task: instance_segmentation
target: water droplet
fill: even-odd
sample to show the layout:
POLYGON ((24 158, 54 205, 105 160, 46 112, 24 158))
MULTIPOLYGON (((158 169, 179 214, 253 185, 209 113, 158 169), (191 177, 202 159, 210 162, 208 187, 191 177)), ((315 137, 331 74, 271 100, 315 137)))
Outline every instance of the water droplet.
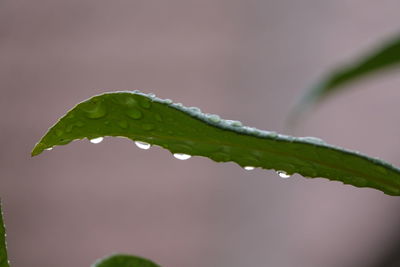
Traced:
POLYGON ((53 149, 53 147, 49 147, 49 148, 44 149, 48 151, 54 150, 53 149))
POLYGON ((58 128, 55 132, 58 137, 60 137, 63 133, 63 131, 59 129, 58 128))
POLYGON ((160 114, 156 114, 155 117, 156 120, 160 122, 164 121, 163 120, 160 114))
POLYGON ((226 162, 230 160, 230 156, 228 154, 221 152, 218 152, 214 153, 210 155, 211 159, 215 160, 213 161, 222 162, 226 162))
POLYGON ((125 105, 131 107, 137 105, 137 104, 136 100, 132 97, 127 97, 125 100, 125 105))
POLYGON ((151 146, 151 144, 144 142, 139 141, 135 141, 135 144, 138 148, 146 150, 150 148, 151 146))
POLYGON ((58 140, 58 145, 65 145, 71 142, 73 140, 65 139, 62 138, 58 140))
POLYGON ((181 160, 186 160, 192 157, 191 156, 191 155, 180 153, 174 153, 173 156, 178 159, 181 160))
POLYGON ((243 125, 242 124, 240 121, 227 120, 224 120, 223 123, 224 124, 227 126, 239 127, 243 125))
POLYGON ((131 96, 122 96, 124 97, 120 97, 116 99, 118 103, 124 105, 128 107, 132 107, 137 105, 137 102, 135 98, 131 96))
POLYGON ((307 177, 316 177, 317 175, 317 173, 315 167, 309 167, 305 166, 300 168, 300 172, 299 173, 304 176, 307 177))
POLYGON ((247 170, 253 170, 256 168, 252 166, 245 166, 244 169, 247 170))
POLYGON ((135 98, 134 96, 126 94, 116 94, 112 99, 112 101, 118 105, 121 105, 127 107, 133 107, 138 105, 138 103, 135 98))
POLYGON ((192 145, 187 142, 185 142, 186 144, 181 143, 177 144, 171 144, 170 146, 173 150, 174 151, 178 151, 183 154, 187 154, 189 155, 193 153, 193 150, 191 146, 192 145))
POLYGON ((189 107, 189 110, 195 113, 201 113, 201 109, 197 107, 189 107))
POLYGON ((278 133, 274 132, 268 132, 268 137, 273 138, 277 138, 278 137, 278 133))
POLYGON ((286 178, 284 179, 291 177, 291 175, 287 174, 285 171, 279 170, 275 172, 282 178, 286 178))
POLYGON ((85 123, 81 121, 77 121, 75 124, 76 126, 81 127, 85 125, 85 123))
POLYGON ((93 101, 85 103, 85 104, 82 109, 85 111, 87 117, 91 119, 96 119, 104 117, 107 113, 106 107, 100 102, 96 102, 93 101))
POLYGON ((144 124, 142 124, 142 128, 145 130, 150 131, 148 130, 153 130, 155 127, 155 125, 148 123, 144 124))
POLYGON ((248 154, 249 155, 242 156, 237 155, 236 157, 238 157, 237 159, 240 166, 250 166, 248 167, 256 166, 260 166, 260 159, 259 161, 256 157, 256 155, 252 155, 248 154))
POLYGON ((367 185, 368 183, 368 181, 361 177, 352 177, 351 179, 353 184, 355 184, 355 185, 363 187, 367 185))
POLYGON ((231 124, 231 126, 237 127, 241 127, 242 125, 243 124, 239 121, 232 121, 231 124))
POLYGON ((388 172, 386 168, 382 166, 376 165, 375 167, 377 171, 383 174, 387 174, 387 172, 388 172))
POLYGON ((66 132, 69 133, 71 132, 74 126, 73 124, 68 124, 66 128, 66 132))
POLYGON ((121 121, 120 121, 117 123, 119 127, 123 128, 124 129, 128 128, 128 122, 124 120, 123 120, 121 121))
POLYGON ((211 122, 215 123, 219 123, 221 120, 221 118, 217 115, 213 114, 208 117, 211 122))
POLYGON ((151 107, 151 103, 149 99, 146 98, 144 99, 140 102, 140 104, 143 108, 148 109, 151 107))
POLYGON ((321 139, 320 138, 307 136, 308 137, 299 137, 298 140, 303 141, 305 141, 309 143, 318 144, 325 144, 325 141, 321 139))
POLYGON ((140 119, 142 116, 142 112, 140 110, 136 109, 128 109, 126 112, 126 113, 130 118, 135 119, 140 119))
POLYGON ((94 144, 102 143, 101 142, 105 139, 102 137, 97 137, 99 138, 90 139, 90 142, 94 144))

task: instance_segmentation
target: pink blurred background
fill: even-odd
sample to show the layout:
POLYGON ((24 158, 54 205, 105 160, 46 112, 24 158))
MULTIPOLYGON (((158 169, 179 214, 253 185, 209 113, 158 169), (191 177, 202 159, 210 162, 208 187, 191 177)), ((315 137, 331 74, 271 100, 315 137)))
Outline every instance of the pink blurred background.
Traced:
POLYGON ((106 91, 139 89, 192 106, 200 106, 204 112, 220 114, 223 118, 241 120, 244 124, 300 136, 317 136, 331 143, 379 157, 400 166, 399 72, 392 72, 351 86, 351 90, 337 94, 317 107, 294 131, 286 131, 285 122, 291 109, 307 87, 332 67, 356 56, 400 30, 399 0, 370 1, 354 0, 321 1, 317 0, 235 0, 171 1, 39 0, 35 1, 3 0, 0 4, 0 43, 1 181, 0 194, 3 200, 10 258, 13 267, 50 267, 89 266, 95 259, 115 252, 132 253, 153 259, 164 267, 245 266, 301 267, 374 266, 400 237, 399 199, 371 189, 359 189, 323 179, 307 180, 295 174, 291 179, 281 179, 272 171, 261 170, 247 171, 232 163, 218 164, 204 158, 194 158, 184 162, 174 159, 168 151, 157 148, 146 151, 138 150, 130 140, 106 138, 99 146, 80 140, 31 159, 30 152, 35 143, 56 120, 77 103, 89 97, 106 91))

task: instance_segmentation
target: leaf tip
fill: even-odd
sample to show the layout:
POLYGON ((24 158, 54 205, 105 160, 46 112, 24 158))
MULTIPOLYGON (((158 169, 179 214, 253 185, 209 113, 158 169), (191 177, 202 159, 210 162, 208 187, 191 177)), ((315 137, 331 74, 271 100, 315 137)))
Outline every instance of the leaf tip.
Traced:
POLYGON ((37 156, 37 155, 41 154, 46 147, 46 145, 42 143, 37 143, 31 152, 31 157, 37 156))

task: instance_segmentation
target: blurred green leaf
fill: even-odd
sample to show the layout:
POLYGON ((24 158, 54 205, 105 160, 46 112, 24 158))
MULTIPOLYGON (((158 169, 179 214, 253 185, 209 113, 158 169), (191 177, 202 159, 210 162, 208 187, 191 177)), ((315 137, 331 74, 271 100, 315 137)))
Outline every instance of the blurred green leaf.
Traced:
POLYGON ((36 145, 32 152, 33 156, 41 153, 46 149, 51 149, 56 145, 65 145, 76 139, 88 138, 95 142, 101 141, 100 137, 111 136, 123 136, 135 141, 146 142, 138 145, 147 147, 146 143, 160 146, 167 149, 182 159, 187 155, 207 157, 218 162, 234 162, 247 169, 258 167, 266 169, 275 169, 281 177, 285 177, 296 172, 306 177, 323 177, 359 187, 369 187, 378 189, 390 195, 400 195, 400 170, 384 161, 330 145, 320 139, 312 137, 294 137, 256 129, 251 127, 242 126, 240 122, 220 119, 217 115, 201 113, 198 108, 188 108, 168 100, 164 100, 137 92, 115 92, 96 96, 77 105, 56 123, 36 145))
POLYGON ((149 260, 135 256, 129 255, 116 254, 101 260, 97 261, 92 267, 160 267, 160 266, 154 263, 149 260))
POLYGON ((0 267, 10 267, 8 258, 6 240, 6 235, 3 217, 2 206, 0 201, 0 267))
POLYGON ((312 104, 321 100, 332 93, 344 88, 344 86, 352 82, 356 82, 364 78, 394 67, 400 65, 400 36, 396 36, 396 37, 387 42, 383 43, 380 47, 365 55, 358 59, 353 63, 341 66, 331 73, 329 74, 319 82, 308 92, 304 96, 297 107, 295 113, 302 111, 312 104))

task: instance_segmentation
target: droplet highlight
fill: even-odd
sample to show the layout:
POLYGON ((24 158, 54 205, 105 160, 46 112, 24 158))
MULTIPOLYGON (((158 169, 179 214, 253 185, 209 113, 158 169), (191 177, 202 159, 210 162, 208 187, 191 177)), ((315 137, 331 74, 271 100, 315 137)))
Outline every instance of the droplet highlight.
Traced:
POLYGON ((53 147, 49 147, 49 148, 44 149, 48 151, 54 150, 53 149, 53 147))
POLYGON ((102 137, 97 137, 99 138, 90 139, 90 142, 94 144, 102 143, 101 142, 105 139, 102 137))
POLYGON ((191 155, 180 153, 174 153, 173 156, 178 159, 181 160, 186 160, 191 158, 191 155))
POLYGON ((286 173, 286 172, 282 170, 279 170, 275 172, 279 175, 277 176, 280 176, 282 178, 287 179, 285 178, 289 178, 292 176, 286 173))
POLYGON ((135 141, 135 145, 139 148, 142 149, 147 150, 151 148, 151 144, 145 142, 139 141, 135 141))
POLYGON ((247 170, 253 170, 256 168, 252 166, 245 166, 244 169, 247 170))

